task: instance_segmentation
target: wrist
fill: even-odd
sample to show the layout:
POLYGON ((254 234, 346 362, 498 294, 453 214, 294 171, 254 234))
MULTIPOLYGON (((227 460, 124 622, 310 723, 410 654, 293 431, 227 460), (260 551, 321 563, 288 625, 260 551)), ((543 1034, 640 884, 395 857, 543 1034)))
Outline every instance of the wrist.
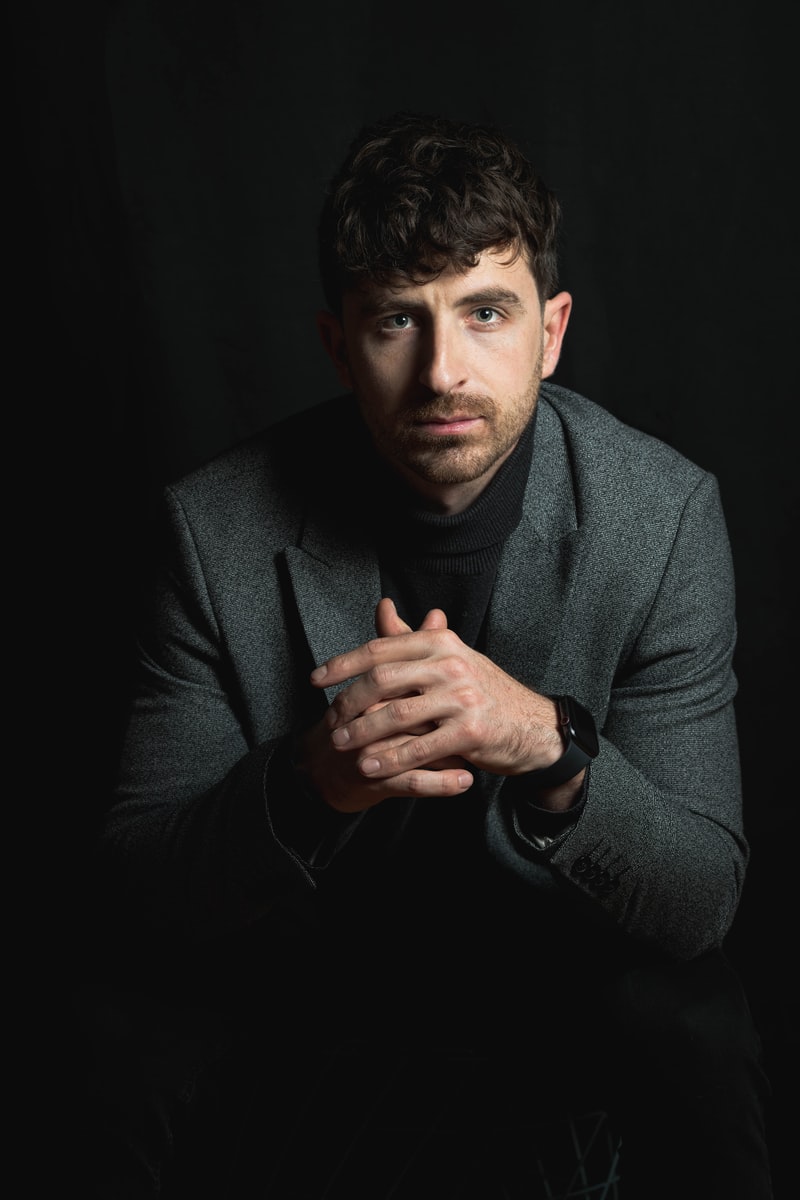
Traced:
POLYGON ((527 777, 530 784, 544 792, 551 793, 549 806, 568 807, 571 794, 580 790, 586 768, 600 750, 595 724, 590 712, 573 697, 566 694, 550 697, 555 707, 561 744, 561 754, 555 755, 549 763, 529 773, 527 777))

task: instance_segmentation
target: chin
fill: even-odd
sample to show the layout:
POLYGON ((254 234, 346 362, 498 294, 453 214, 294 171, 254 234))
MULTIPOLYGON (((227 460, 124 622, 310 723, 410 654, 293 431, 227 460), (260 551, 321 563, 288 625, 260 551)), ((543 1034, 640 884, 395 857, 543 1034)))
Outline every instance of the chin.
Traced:
POLYGON ((432 484, 454 485, 474 482, 490 471, 507 452, 476 454, 462 451, 456 454, 441 454, 443 447, 439 447, 439 453, 426 455, 406 461, 403 465, 418 477, 432 484))

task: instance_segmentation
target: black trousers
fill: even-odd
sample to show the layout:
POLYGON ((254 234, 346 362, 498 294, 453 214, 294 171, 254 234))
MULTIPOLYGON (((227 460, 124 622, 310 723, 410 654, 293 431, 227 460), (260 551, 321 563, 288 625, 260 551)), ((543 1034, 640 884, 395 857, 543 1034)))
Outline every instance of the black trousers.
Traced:
POLYGON ((189 994, 176 998, 153 977, 144 988, 92 984, 75 990, 76 1045, 83 1074, 70 1099, 73 1108, 66 1176, 88 1200, 246 1200, 418 1200, 426 1196, 470 1200, 545 1196, 539 1166, 557 1122, 570 1114, 603 1111, 619 1151, 619 1189, 624 1200, 769 1200, 772 1194, 765 1124, 769 1093, 758 1036, 739 977, 721 951, 681 964, 544 940, 524 967, 501 946, 485 956, 448 956, 421 962, 411 947, 394 955, 333 955, 326 965, 311 957, 245 977, 222 965, 227 1002, 206 1006, 194 980, 189 994))

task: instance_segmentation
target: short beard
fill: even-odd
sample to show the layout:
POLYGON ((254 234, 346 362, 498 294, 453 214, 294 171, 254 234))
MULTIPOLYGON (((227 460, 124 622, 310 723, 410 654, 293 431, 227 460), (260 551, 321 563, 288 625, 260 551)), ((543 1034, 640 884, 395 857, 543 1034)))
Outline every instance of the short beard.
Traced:
POLYGON ((394 438, 372 429, 377 449, 390 462, 430 484, 452 485, 473 482, 488 472, 513 449, 533 415, 538 397, 541 375, 537 372, 527 392, 516 398, 511 406, 501 410, 491 398, 473 395, 452 395, 445 404, 443 399, 428 402, 409 413, 407 423, 394 438), (481 416, 489 420, 491 431, 490 439, 472 443, 468 435, 429 436, 419 430, 418 421, 448 415, 481 416))

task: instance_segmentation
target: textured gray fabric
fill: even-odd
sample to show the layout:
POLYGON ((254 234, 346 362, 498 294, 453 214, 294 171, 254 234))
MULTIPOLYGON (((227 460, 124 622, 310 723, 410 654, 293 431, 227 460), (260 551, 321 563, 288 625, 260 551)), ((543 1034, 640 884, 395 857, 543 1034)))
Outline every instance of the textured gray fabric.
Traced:
MULTIPOLYGON (((593 712, 601 735, 601 753, 591 766, 587 801, 578 822, 555 847, 541 853, 518 832, 511 795, 499 778, 485 779, 487 852, 533 890, 547 883, 582 893, 600 920, 677 958, 688 958, 723 942, 737 907, 749 852, 743 835, 732 664, 735 635, 734 585, 728 539, 716 479, 666 445, 623 424, 589 400, 550 383, 543 384, 524 514, 503 552, 489 614, 487 653, 498 665, 539 692, 571 692, 593 712)), ((371 637, 380 586, 376 555, 360 515, 371 503, 358 487, 363 436, 350 398, 342 397, 291 417, 168 488, 164 500, 165 564, 150 622, 142 637, 141 681, 128 728, 117 795, 105 829, 104 855, 123 888, 161 924, 170 919, 196 937, 251 923, 316 887, 314 872, 275 837, 269 822, 264 776, 278 740, 319 712, 320 697, 307 682, 312 666, 371 637)))

